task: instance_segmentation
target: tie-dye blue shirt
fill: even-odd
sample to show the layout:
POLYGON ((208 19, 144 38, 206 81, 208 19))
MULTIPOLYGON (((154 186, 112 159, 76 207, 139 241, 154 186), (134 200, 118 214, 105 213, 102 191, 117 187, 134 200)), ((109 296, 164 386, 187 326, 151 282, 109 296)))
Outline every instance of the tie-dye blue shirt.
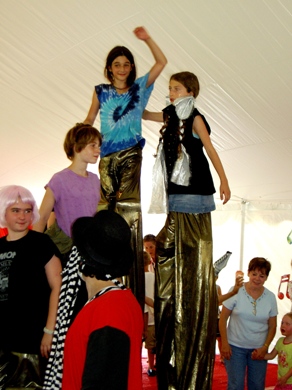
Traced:
POLYGON ((103 139, 101 149, 101 158, 112 153, 127 149, 140 143, 143 148, 145 140, 142 136, 142 125, 141 120, 143 112, 147 104, 154 86, 153 83, 146 89, 147 80, 148 82, 149 72, 142 77, 138 78, 126 93, 118 94, 115 88, 109 84, 102 84, 95 87, 100 106, 100 111, 101 133, 103 139))

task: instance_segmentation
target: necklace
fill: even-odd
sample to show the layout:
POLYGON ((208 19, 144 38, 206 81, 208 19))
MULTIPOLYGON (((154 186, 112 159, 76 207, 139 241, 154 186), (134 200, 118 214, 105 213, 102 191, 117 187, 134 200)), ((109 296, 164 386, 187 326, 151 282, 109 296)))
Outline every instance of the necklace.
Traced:
POLYGON ((116 286, 108 286, 104 288, 97 293, 91 298, 88 300, 86 304, 87 304, 96 298, 106 293, 111 290, 120 290, 120 287, 116 286))
POLYGON ((257 298, 252 297, 249 293, 247 289, 247 288, 246 284, 244 287, 244 291, 247 297, 249 302, 251 303, 252 307, 252 313, 255 317, 257 314, 257 303, 261 300, 263 295, 264 295, 264 292, 257 298))
POLYGON ((256 299, 252 298, 248 293, 246 289, 244 289, 248 300, 252 305, 252 314, 256 316, 257 312, 256 307, 257 309, 257 303, 256 299))
POLYGON ((253 307, 252 314, 256 316, 257 312, 256 307, 257 307, 257 303, 256 300, 253 300, 251 303, 253 307))
POLYGON ((122 88, 116 87, 114 84, 113 86, 114 88, 119 90, 123 90, 128 89, 128 86, 122 88))

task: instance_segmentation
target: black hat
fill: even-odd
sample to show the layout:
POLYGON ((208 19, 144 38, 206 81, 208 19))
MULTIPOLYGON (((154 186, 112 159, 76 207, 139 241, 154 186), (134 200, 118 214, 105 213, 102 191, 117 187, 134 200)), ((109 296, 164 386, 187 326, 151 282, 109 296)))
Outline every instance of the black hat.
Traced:
POLYGON ((109 279, 105 275, 109 274, 113 278, 128 274, 133 262, 133 252, 131 248, 131 231, 125 219, 115 212, 108 210, 103 210, 98 212, 92 217, 82 217, 77 219, 72 226, 72 233, 73 241, 81 255, 85 261, 85 265, 89 266, 92 271, 97 278, 104 280, 109 279))

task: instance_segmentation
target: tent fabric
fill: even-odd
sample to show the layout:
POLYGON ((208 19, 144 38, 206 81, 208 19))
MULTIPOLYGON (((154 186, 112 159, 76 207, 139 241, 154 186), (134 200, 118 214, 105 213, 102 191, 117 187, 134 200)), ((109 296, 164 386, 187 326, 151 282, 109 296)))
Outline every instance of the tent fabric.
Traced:
MULTIPOLYGON (((39 205, 44 194, 44 187, 53 174, 69 165, 62 147, 65 134, 76 123, 84 120, 90 105, 94 85, 104 82, 103 69, 106 55, 114 45, 125 45, 134 53, 138 75, 143 75, 153 65, 153 58, 145 43, 137 39, 132 32, 136 26, 144 25, 167 56, 169 62, 156 83, 147 108, 156 112, 165 107, 168 90, 168 81, 171 74, 186 70, 194 72, 200 80, 201 89, 196 106, 206 117, 212 128, 212 139, 226 170, 233 196, 229 204, 222 206, 218 194, 219 181, 214 171, 217 211, 212 213, 214 230, 214 260, 218 259, 227 249, 233 252, 230 262, 220 275, 224 287, 230 284, 233 272, 239 267, 246 268, 251 257, 262 254, 273 261, 273 270, 266 285, 276 291, 281 274, 290 273, 291 246, 285 239, 292 227, 292 183, 291 178, 292 134, 291 130, 292 116, 292 4, 291 0, 205 0, 168 0, 126 1, 76 0, 1 0, 0 27, 1 34, 0 61, 1 104, 0 109, 0 185, 17 184, 30 188, 39 205)), ((143 233, 157 233, 164 222, 164 215, 147 215, 151 194, 151 174, 160 128, 160 124, 143 121, 143 134, 146 139, 142 177, 143 233)), ((280 315, 290 310, 290 301, 286 298, 280 302, 280 315)), ((97 165, 92 165, 89 170, 97 172, 97 165)), ((95 124, 99 129, 99 118, 95 124)))

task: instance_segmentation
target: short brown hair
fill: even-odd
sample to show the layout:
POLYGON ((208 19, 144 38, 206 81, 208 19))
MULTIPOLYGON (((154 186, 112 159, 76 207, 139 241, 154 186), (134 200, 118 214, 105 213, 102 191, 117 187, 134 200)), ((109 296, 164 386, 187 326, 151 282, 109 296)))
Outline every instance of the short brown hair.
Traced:
POLYGON ((156 245, 156 239, 155 235, 151 234, 147 234, 149 235, 145 235, 143 239, 143 243, 147 242, 151 242, 156 245))
POLYGON ((66 135, 63 146, 68 159, 72 160, 76 151, 78 153, 82 150, 90 143, 97 138, 101 146, 102 142, 102 138, 100 132, 95 128, 88 124, 76 123, 74 127, 70 129, 66 135))
POLYGON ((180 72, 172 75, 169 80, 174 80, 180 83, 186 88, 188 92, 193 92, 194 99, 195 98, 199 95, 200 87, 199 81, 196 75, 190 72, 186 71, 182 72, 180 72))
POLYGON ((248 270, 249 272, 258 269, 262 272, 266 274, 268 276, 270 272, 271 268, 271 264, 269 261, 262 257, 254 257, 249 263, 248 270))

